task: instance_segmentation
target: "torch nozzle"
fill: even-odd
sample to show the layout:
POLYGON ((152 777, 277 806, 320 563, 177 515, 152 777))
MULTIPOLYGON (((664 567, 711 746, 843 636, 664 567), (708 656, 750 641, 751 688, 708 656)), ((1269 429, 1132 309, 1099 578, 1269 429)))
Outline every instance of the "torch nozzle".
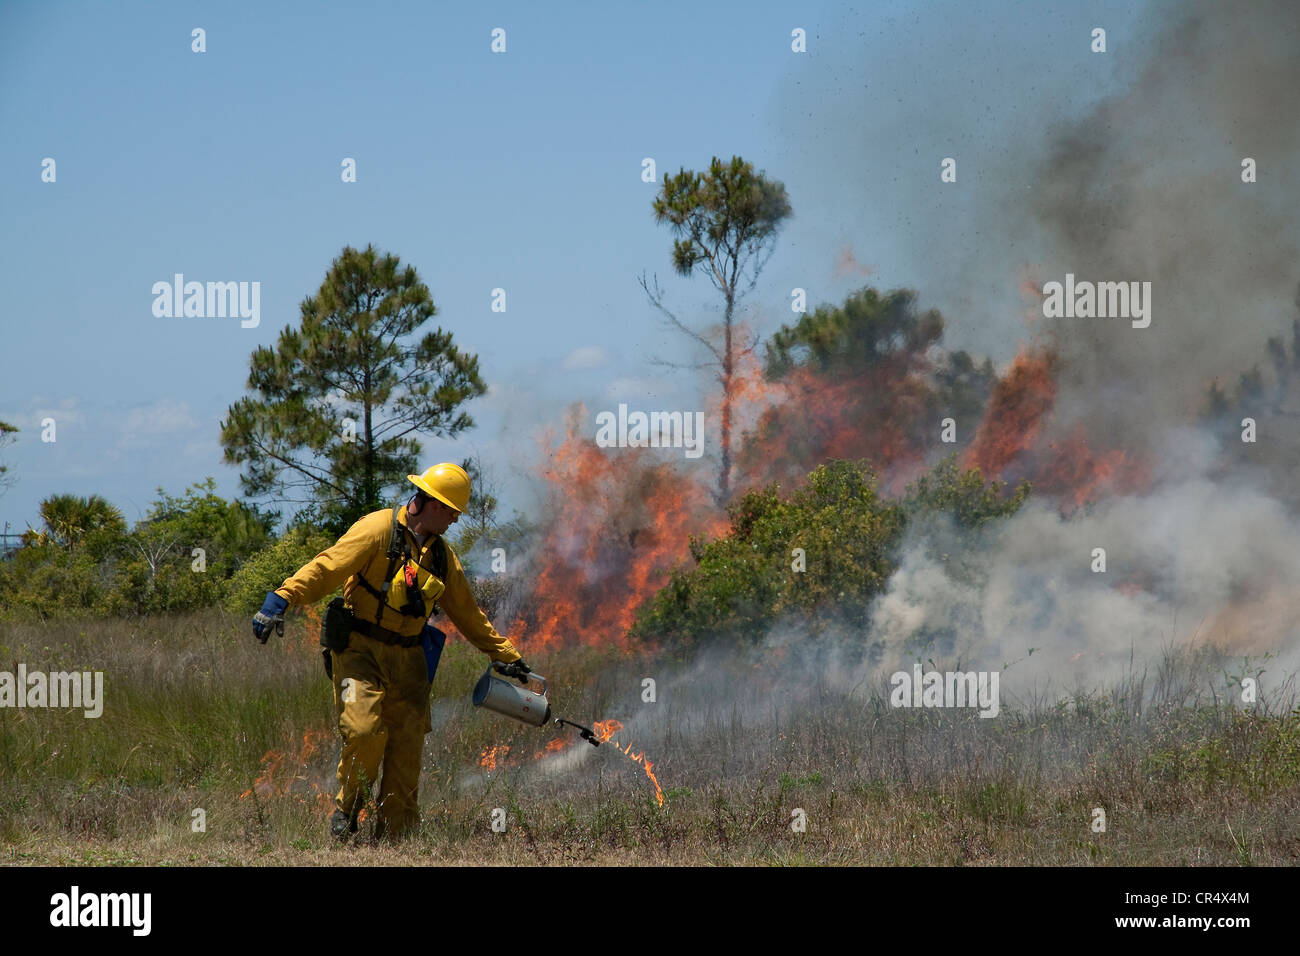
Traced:
POLYGON ((598 747, 601 741, 597 739, 594 731, 581 725, 563 718, 555 717, 554 722, 557 726, 568 725, 580 730, 580 737, 593 745, 598 747))

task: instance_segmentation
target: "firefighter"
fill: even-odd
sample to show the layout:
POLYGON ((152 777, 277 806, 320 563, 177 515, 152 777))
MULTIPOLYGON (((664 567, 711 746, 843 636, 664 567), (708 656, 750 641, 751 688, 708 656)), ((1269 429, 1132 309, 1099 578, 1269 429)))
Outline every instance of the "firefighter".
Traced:
POLYGON ((382 775, 377 797, 376 837, 400 838, 418 824, 418 787, 424 735, 432 731, 429 712, 432 669, 437 664, 431 645, 441 648, 441 633, 427 623, 437 604, 446 612, 461 634, 493 660, 507 664, 506 674, 523 681, 531 670, 508 639, 498 634, 475 601, 457 555, 440 537, 467 507, 470 495, 470 476, 458 465, 443 462, 408 478, 417 489, 405 506, 373 512, 359 519, 334 546, 321 553, 270 594, 254 620, 254 633, 263 643, 289 604, 312 604, 343 585, 343 597, 334 601, 325 621, 326 669, 331 673, 342 751, 337 771, 339 786, 329 832, 341 841, 357 831, 357 816, 366 799, 366 787, 382 775))

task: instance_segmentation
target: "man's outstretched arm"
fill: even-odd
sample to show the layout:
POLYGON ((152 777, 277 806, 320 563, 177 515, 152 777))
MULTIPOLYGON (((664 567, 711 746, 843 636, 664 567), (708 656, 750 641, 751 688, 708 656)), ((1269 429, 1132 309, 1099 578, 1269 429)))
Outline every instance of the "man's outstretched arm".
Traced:
POLYGON ((319 554, 284 582, 275 592, 293 605, 314 603, 341 587, 347 579, 365 567, 379 546, 386 546, 392 520, 383 512, 376 512, 359 519, 334 545, 319 554))
POLYGON ((452 549, 448 546, 448 567, 445 592, 439 602, 457 628, 470 642, 490 656, 492 660, 507 663, 520 660, 522 656, 509 640, 497 632, 478 605, 472 593, 460 562, 452 549))

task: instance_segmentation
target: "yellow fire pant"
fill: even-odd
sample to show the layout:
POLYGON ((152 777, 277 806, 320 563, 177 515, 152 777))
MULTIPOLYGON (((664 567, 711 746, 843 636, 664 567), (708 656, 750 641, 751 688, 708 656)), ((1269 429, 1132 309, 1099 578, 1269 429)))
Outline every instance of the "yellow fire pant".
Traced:
POLYGON ((393 838, 403 835, 418 824, 418 789, 424 735, 432 730, 429 717, 430 689, 422 647, 405 648, 385 644, 353 631, 347 651, 332 652, 335 705, 343 744, 338 770, 339 790, 335 799, 337 809, 355 815, 366 800, 366 787, 382 776, 376 800, 378 808, 378 834, 393 838))

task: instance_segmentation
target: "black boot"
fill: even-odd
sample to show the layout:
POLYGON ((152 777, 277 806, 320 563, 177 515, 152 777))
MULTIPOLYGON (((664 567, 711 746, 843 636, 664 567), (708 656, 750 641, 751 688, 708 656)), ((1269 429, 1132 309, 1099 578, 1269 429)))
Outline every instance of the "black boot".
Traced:
POLYGON ((350 817, 343 811, 336 808, 330 820, 330 833, 333 838, 340 841, 346 841, 351 834, 355 834, 358 829, 358 824, 355 816, 350 817))

